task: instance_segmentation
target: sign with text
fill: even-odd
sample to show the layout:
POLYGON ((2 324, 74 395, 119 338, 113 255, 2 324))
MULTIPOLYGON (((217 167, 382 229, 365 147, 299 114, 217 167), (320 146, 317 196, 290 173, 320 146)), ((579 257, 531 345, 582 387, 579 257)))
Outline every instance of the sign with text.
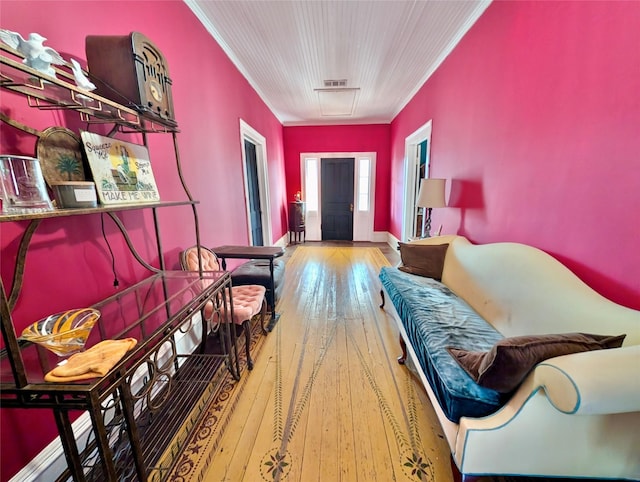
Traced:
POLYGON ((81 132, 81 137, 99 197, 102 204, 126 204, 152 202, 158 202, 160 198, 152 171, 147 147, 111 138, 88 132, 81 132))

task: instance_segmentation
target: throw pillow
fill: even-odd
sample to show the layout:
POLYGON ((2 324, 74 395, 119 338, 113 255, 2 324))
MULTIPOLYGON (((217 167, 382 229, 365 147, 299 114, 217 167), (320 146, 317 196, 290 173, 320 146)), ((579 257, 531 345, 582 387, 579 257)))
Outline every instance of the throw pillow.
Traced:
POLYGON ((449 244, 431 245, 424 245, 404 243, 399 243, 402 264, 398 269, 405 272, 435 279, 439 281, 442 277, 445 257, 449 244))
POLYGON ((502 339, 494 345, 489 352, 474 352, 451 347, 447 347, 448 351, 460 365, 479 385, 490 388, 502 393, 508 393, 514 390, 537 364, 546 359, 558 356, 587 351, 620 347, 626 335, 612 336, 576 333, 523 336, 502 339))

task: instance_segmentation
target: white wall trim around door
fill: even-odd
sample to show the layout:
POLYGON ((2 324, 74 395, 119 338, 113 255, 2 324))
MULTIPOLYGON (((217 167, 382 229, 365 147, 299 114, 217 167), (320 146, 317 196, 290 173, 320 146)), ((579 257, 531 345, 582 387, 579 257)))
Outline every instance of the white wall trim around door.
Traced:
POLYGON ((317 178, 318 182, 317 191, 319 197, 317 210, 310 210, 308 202, 305 219, 306 239, 312 241, 321 241, 321 174, 321 158, 354 158, 354 204, 353 241, 374 241, 375 191, 376 167, 377 152, 321 152, 319 153, 300 153, 301 190, 304 201, 306 197, 306 189, 305 185, 306 173, 306 159, 317 159, 317 178), (371 160, 369 183, 369 208, 366 212, 358 210, 357 203, 359 191, 358 187, 361 159, 367 159, 371 160))
POLYGON ((270 196, 269 191, 266 138, 242 119, 240 119, 240 136, 242 160, 247 227, 249 244, 253 246, 252 231, 250 216, 249 195, 247 181, 247 168, 246 155, 244 141, 247 140, 256 146, 257 166, 263 235, 263 241, 266 246, 270 246, 273 242, 273 238, 271 222, 270 196))
MULTIPOLYGON (((415 218, 416 191, 414 187, 417 181, 417 169, 419 160, 417 158, 417 146, 425 140, 428 140, 427 148, 430 152, 431 147, 432 120, 430 120, 423 125, 405 139, 404 176, 403 191, 404 189, 402 216, 402 225, 401 238, 407 240, 415 235, 413 231, 413 225, 415 218)), ((427 170, 425 177, 430 176, 427 170)), ((430 153, 426 156, 430 160, 430 153)))

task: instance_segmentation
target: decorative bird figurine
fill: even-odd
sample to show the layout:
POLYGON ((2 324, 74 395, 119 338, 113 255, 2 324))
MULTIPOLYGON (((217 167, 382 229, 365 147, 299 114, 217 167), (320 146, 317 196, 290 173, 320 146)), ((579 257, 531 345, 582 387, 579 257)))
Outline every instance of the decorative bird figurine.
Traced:
POLYGON ((96 89, 96 86, 89 79, 84 73, 79 63, 75 59, 71 58, 70 61, 72 66, 72 70, 77 86, 82 89, 88 91, 92 91, 96 89))
POLYGON ((50 65, 63 65, 66 63, 59 53, 52 48, 43 45, 46 38, 37 33, 30 33, 26 41, 19 33, 4 29, 0 29, 0 39, 5 43, 19 52, 25 57, 23 61, 24 64, 56 79, 56 74, 54 68, 50 65))

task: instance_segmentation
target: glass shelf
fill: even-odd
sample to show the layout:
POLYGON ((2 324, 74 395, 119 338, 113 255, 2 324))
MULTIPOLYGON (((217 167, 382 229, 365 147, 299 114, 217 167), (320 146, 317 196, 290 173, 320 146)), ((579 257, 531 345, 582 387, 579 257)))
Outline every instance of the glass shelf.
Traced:
MULTIPOLYGON (((133 337, 139 342, 111 372, 116 372, 130 365, 142 355, 167 339, 201 308, 205 301, 221 288, 229 279, 228 273, 224 271, 199 273, 186 271, 165 271, 148 278, 106 299, 91 306, 102 314, 93 328, 85 346, 85 350, 103 340, 133 337)), ((44 348, 30 342, 20 341, 21 353, 29 386, 22 390, 30 391, 34 390, 34 394, 49 391, 78 391, 83 392, 99 385, 107 385, 111 380, 109 374, 102 378, 64 384, 44 383, 44 375, 64 359, 44 348), (34 385, 45 384, 39 388, 34 385)), ((4 356, 0 358, 0 375, 2 389, 6 394, 17 387, 8 381, 13 379, 8 357, 4 356)))
POLYGON ((60 480, 82 473, 76 480, 163 480, 176 462, 187 439, 183 434, 186 424, 199 419, 209 400, 223 389, 226 373, 233 375, 235 334, 230 323, 222 323, 210 332, 206 320, 191 319, 208 303, 213 303, 217 319, 228 319, 226 296, 231 286, 230 273, 223 271, 197 273, 189 271, 166 271, 152 276, 93 305, 101 314, 85 345, 87 349, 104 340, 135 338, 138 342, 103 377, 55 383, 44 382, 44 375, 64 359, 38 345, 22 341, 20 349, 28 384, 21 389, 5 381, 11 379, 11 369, 8 357, 0 358, 0 373, 3 407, 52 408, 59 418, 63 418, 67 429, 60 434, 67 444, 69 467, 60 480), (87 440, 78 447, 67 414, 71 410, 92 410, 92 427, 87 440), (176 339, 191 330, 194 322, 200 326, 201 348, 197 353, 186 353, 176 339), (209 353, 202 352, 209 334, 219 337, 220 350, 209 353))
POLYGON ((199 203, 198 201, 167 201, 165 202, 142 203, 130 204, 102 205, 94 208, 55 209, 48 211, 42 211, 23 213, 0 214, 0 223, 28 220, 46 219, 56 217, 66 217, 99 213, 104 213, 131 210, 136 210, 152 208, 177 206, 184 205, 195 205, 199 203))

